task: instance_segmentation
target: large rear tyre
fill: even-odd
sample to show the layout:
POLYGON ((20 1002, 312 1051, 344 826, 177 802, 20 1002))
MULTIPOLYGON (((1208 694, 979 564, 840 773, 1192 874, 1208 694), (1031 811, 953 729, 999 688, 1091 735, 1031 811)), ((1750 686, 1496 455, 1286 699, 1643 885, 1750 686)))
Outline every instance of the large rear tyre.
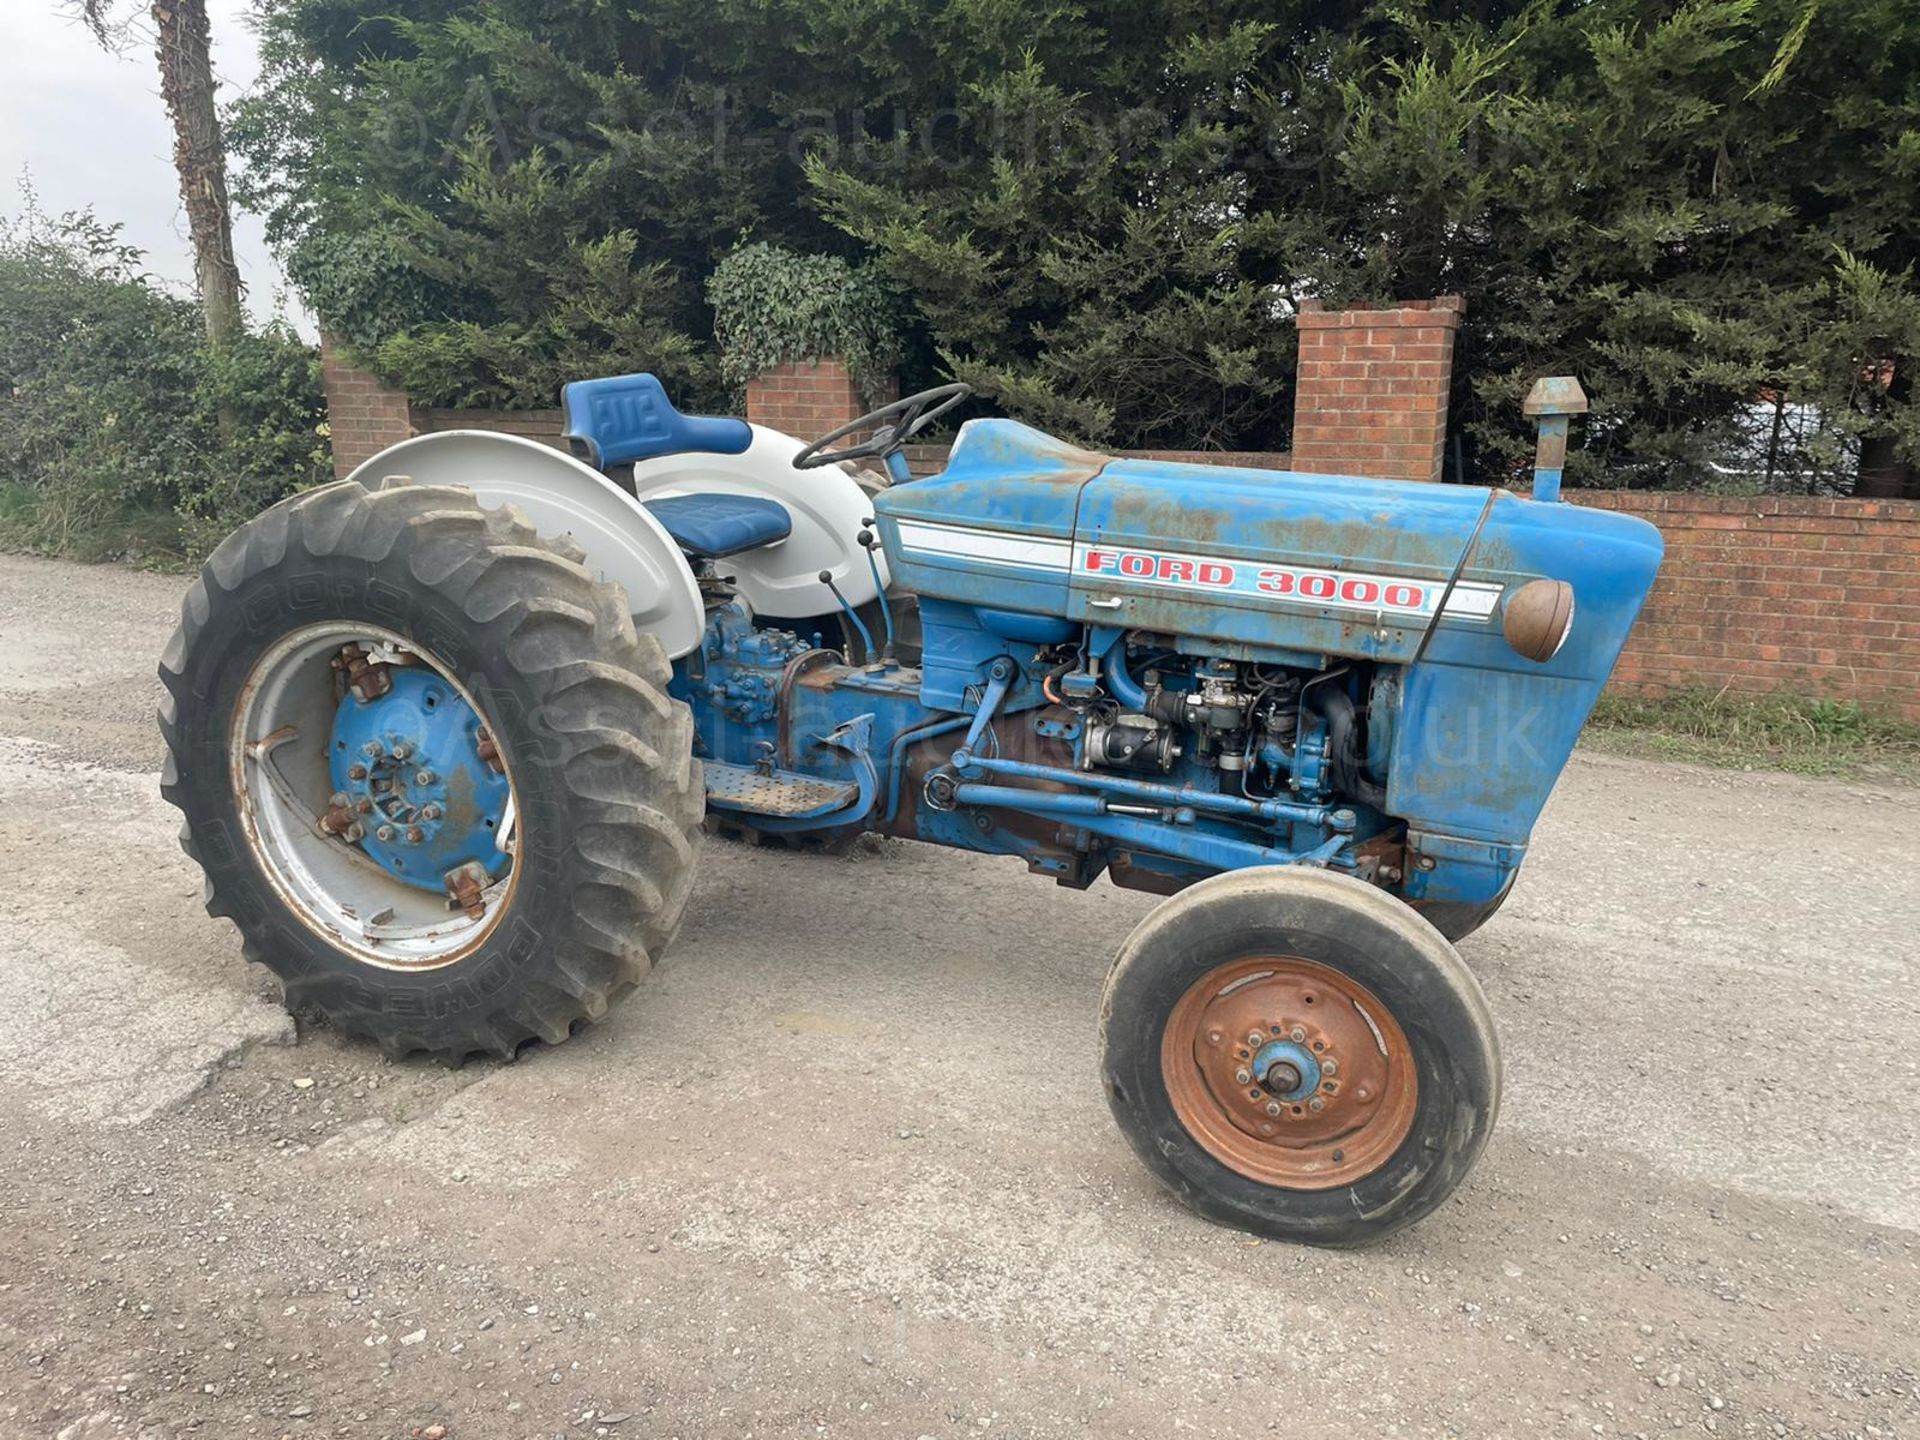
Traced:
POLYGON ((1320 870, 1265 868, 1214 876, 1160 905, 1130 936, 1110 971, 1102 1007, 1101 1070, 1115 1119, 1141 1160, 1184 1204, 1210 1219, 1279 1239, 1329 1246, 1366 1245, 1417 1221, 1443 1202, 1477 1161, 1497 1114, 1501 1068, 1491 1018, 1478 984, 1447 942, 1397 900, 1355 879, 1320 870))
POLYGON ((208 912, 235 920, 248 956, 279 975, 290 1008, 319 1012, 346 1034, 374 1039, 392 1057, 422 1051, 454 1064, 475 1053, 508 1058, 532 1038, 558 1043, 637 983, 673 937, 690 890, 704 799, 687 708, 666 696, 669 668, 657 641, 635 633, 623 592, 594 580, 563 541, 545 542, 513 507, 487 511, 464 489, 402 485, 377 491, 342 482, 289 499, 233 533, 207 561, 161 663, 166 798, 184 812, 183 847, 204 869, 208 912))

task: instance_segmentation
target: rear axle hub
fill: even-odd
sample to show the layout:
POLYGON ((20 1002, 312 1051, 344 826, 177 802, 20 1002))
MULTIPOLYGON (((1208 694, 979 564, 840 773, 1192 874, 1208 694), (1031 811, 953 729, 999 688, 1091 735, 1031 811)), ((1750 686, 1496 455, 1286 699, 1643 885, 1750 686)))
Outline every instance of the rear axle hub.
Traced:
POLYGON ((386 666, 391 682, 383 694, 369 700, 350 690, 336 711, 330 754, 334 809, 344 808, 359 823, 361 849, 395 878, 422 889, 444 891, 448 872, 476 863, 491 876, 503 871, 509 858, 496 844, 510 793, 508 779, 482 756, 482 722, 471 706, 438 675, 424 667, 386 666))

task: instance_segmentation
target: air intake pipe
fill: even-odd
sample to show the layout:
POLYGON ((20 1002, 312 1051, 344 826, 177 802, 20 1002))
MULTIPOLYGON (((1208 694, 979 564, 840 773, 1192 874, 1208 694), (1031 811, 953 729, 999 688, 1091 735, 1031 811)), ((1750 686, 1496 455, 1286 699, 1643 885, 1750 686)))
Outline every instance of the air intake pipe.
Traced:
POLYGON ((1357 712, 1351 696, 1337 684, 1327 683, 1310 687, 1308 705, 1327 722, 1331 777, 1337 790, 1375 809, 1384 811, 1386 804, 1386 788, 1365 775, 1357 712))

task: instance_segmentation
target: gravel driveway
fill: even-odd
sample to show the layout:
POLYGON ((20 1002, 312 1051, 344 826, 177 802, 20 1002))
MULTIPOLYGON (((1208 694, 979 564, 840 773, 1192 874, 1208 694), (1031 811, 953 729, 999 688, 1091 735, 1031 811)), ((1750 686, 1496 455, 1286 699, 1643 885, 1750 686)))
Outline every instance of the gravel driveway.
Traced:
POLYGON ((1887 1436, 1920 1433, 1920 797, 1911 791, 1584 757, 1564 777, 1510 905, 1464 948, 1501 1021, 1508 1080, 1501 1123, 1477 1172, 1436 1217, 1378 1249, 1348 1255, 1262 1243, 1195 1219, 1159 1193, 1112 1127, 1093 1070, 1094 1011, 1108 958, 1152 900, 1104 886, 1076 895, 1028 878, 1020 865, 890 842, 840 859, 709 844, 695 906, 675 952, 611 1019, 563 1047, 451 1073, 292 1027, 225 922, 209 921, 156 789, 155 666, 184 583, 173 578, 0 557, 0 825, 13 860, 0 988, 0 1435, 26 1437, 564 1437, 1502 1435, 1887 1436))

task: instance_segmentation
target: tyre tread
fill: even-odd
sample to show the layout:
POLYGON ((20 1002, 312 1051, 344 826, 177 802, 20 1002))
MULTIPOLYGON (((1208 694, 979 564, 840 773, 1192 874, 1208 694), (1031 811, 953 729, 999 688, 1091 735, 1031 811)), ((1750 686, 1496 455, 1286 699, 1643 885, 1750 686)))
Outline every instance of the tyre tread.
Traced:
MULTIPOLYGON (((569 834, 572 918, 490 1003, 459 1012, 427 1029, 417 1018, 345 1003, 338 979, 294 970, 296 963, 272 944, 274 921, 267 917, 243 918, 210 880, 206 909, 237 920, 246 957, 280 975, 289 1006, 319 1009, 341 1032, 374 1040, 391 1059, 422 1052, 456 1065, 474 1052, 508 1059, 533 1038, 558 1044, 580 1023, 596 1019, 645 975, 677 930, 690 888, 705 810, 688 711, 665 693, 671 670, 656 639, 635 632, 623 593, 582 568, 577 545, 544 541, 514 506, 485 511, 468 491, 450 487, 401 485, 375 490, 342 481, 290 498, 239 529, 218 546, 189 592, 159 668, 166 693, 157 718, 168 750, 161 794, 187 813, 192 766, 180 717, 199 701, 190 688, 194 655, 218 604, 279 564, 294 546, 315 559, 343 556, 381 566, 403 550, 413 582, 457 605, 471 624, 509 635, 511 663, 565 716, 563 760, 553 768, 582 837, 569 834), (591 753, 592 768, 573 763, 591 753)), ((182 825, 182 849, 205 869, 202 849, 189 822, 182 825)))

